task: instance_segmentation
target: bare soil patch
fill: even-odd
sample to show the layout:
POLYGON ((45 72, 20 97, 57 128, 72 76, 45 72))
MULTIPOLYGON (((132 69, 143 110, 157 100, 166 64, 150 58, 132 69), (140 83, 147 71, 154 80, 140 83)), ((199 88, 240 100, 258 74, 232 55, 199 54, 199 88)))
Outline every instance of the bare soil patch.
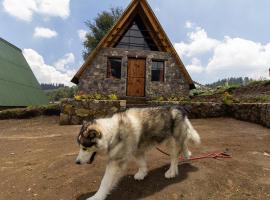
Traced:
MULTIPOLYGON (((133 175, 136 171, 136 166, 131 163, 124 177, 117 188, 113 191, 107 200, 134 200, 138 199, 151 200, 167 200, 229 199, 247 199, 270 200, 270 130, 259 125, 249 123, 227 118, 219 118, 215 119, 198 119, 191 121, 200 134, 203 142, 200 147, 191 147, 193 154, 197 155, 209 151, 223 150, 227 148, 231 151, 233 158, 224 160, 205 159, 179 165, 180 174, 177 178, 170 180, 164 179, 164 174, 168 167, 169 158, 155 150, 149 151, 148 158, 150 173, 145 180, 138 182, 133 179, 133 175)), ((32 199, 43 200, 83 200, 94 194, 98 188, 105 169, 106 158, 99 155, 93 165, 77 166, 74 162, 78 149, 76 138, 80 126, 58 126, 58 117, 40 117, 26 120, 0 120, 0 200, 28 200, 32 199)))

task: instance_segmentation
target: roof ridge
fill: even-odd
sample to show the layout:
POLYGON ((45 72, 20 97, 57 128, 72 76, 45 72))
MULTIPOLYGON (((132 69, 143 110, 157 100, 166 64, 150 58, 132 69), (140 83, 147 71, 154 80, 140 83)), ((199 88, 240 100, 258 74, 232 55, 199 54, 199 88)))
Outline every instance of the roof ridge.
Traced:
POLYGON ((1 37, 0 36, 0 41, 4 42, 5 43, 11 47, 21 52, 22 52, 22 50, 16 46, 6 40, 1 37))

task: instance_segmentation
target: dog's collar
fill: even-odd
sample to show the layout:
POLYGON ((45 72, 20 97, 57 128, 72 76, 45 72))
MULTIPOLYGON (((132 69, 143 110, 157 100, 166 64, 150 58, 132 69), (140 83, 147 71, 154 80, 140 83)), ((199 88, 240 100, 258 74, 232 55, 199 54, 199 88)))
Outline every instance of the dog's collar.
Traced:
POLYGON ((81 146, 83 150, 83 151, 90 152, 91 152, 91 148, 86 147, 82 145, 81 146))

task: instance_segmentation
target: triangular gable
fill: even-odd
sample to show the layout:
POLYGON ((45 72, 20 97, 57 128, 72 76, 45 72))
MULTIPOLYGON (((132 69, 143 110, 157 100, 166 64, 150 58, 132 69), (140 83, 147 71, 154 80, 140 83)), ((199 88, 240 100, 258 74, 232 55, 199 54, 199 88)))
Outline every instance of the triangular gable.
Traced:
POLYGON ((193 82, 185 67, 175 49, 169 39, 158 20, 150 6, 146 0, 132 0, 132 1, 122 15, 114 25, 111 29, 100 42, 97 47, 93 50, 87 58, 85 62, 81 67, 74 77, 73 76, 72 82, 77 84, 80 77, 95 57, 101 48, 109 47, 113 47, 118 44, 121 39, 125 33, 128 29, 130 25, 134 20, 134 18, 138 13, 143 20, 145 26, 150 30, 149 33, 150 37, 154 39, 153 40, 159 51, 170 52, 175 58, 181 72, 186 80, 189 84, 191 88, 195 87, 193 82))
POLYGON ((158 48, 153 38, 149 35, 150 30, 145 26, 143 21, 140 16, 137 15, 130 24, 128 28, 120 38, 118 42, 115 43, 113 47, 117 48, 134 49, 145 50, 158 51, 158 48))

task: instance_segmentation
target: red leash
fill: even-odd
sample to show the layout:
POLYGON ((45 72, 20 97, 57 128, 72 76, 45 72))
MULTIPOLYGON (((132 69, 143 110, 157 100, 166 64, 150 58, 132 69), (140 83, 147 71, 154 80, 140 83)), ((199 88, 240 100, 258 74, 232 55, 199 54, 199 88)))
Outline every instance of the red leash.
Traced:
MULTIPOLYGON (((185 157, 180 156, 179 159, 181 161, 189 161, 202 159, 209 158, 219 159, 222 158, 232 158, 232 156, 228 153, 228 149, 224 150, 226 151, 220 152, 222 151, 218 152, 208 152, 196 157, 192 157, 188 159, 183 158, 185 157)), ((169 156, 171 155, 157 147, 156 148, 157 150, 162 153, 168 156, 169 156)))

